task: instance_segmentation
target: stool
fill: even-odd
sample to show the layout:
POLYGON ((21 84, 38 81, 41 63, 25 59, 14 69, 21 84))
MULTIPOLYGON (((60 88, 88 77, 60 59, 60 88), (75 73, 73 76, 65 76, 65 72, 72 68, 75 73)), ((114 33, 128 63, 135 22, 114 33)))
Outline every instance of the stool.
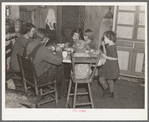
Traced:
POLYGON ((90 83, 85 83, 83 84, 87 84, 88 88, 88 92, 85 92, 77 93, 78 84, 81 84, 79 83, 75 83, 74 93, 70 93, 71 91, 72 85, 72 81, 70 78, 69 86, 68 87, 68 91, 66 103, 66 108, 70 107, 69 106, 69 102, 70 96, 73 96, 73 108, 77 107, 76 106, 91 105, 91 108, 95 108, 94 107, 92 96, 91 90, 90 83), (88 101, 90 102, 82 103, 76 103, 76 99, 77 95, 89 95, 90 100, 88 101))

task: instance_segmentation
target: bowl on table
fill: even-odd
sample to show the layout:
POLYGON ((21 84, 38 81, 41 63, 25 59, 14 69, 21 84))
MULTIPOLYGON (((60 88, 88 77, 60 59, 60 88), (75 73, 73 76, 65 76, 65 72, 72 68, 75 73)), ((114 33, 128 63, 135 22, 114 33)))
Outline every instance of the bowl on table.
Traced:
POLYGON ((100 51, 98 50, 90 50, 91 53, 99 55, 97 54, 100 54, 100 51))
POLYGON ((73 52, 73 48, 64 48, 64 50, 69 52, 73 52))
POLYGON ((61 43, 57 44, 57 46, 61 46, 59 47, 64 48, 65 46, 65 44, 63 43, 59 44, 61 43))
POLYGON ((52 45, 47 47, 49 48, 48 49, 52 51, 55 51, 56 47, 52 45))

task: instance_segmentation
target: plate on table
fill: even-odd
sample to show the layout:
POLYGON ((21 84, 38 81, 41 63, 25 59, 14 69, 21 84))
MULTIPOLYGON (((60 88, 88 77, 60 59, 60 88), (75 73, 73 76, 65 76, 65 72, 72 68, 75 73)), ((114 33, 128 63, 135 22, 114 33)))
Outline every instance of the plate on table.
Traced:
POLYGON ((99 55, 100 55, 100 51, 96 50, 92 51, 89 51, 89 53, 87 53, 94 57, 95 55, 95 57, 99 55))
POLYGON ((95 54, 99 54, 101 52, 98 50, 90 50, 90 52, 95 54))
POLYGON ((73 52, 73 48, 64 48, 64 50, 69 52, 73 52))
POLYGON ((52 51, 55 51, 55 47, 53 46, 49 46, 48 49, 52 51))
POLYGON ((62 48, 66 47, 65 46, 65 44, 63 43, 59 44, 56 45, 59 46, 62 48))

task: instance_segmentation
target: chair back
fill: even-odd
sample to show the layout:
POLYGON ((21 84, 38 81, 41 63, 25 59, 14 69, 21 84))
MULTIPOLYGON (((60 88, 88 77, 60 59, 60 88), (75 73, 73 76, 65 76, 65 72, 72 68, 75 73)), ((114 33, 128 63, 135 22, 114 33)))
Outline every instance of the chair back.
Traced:
POLYGON ((7 60, 10 56, 11 57, 13 45, 12 41, 11 40, 7 46, 6 44, 6 58, 7 60))
POLYGON ((6 70, 7 68, 8 63, 9 63, 7 59, 11 57, 13 45, 12 41, 11 40, 7 46, 6 44, 6 70))
POLYGON ((17 55, 20 66, 21 71, 23 79, 23 82, 27 83, 34 87, 38 86, 37 85, 36 78, 37 77, 35 71, 35 70, 32 59, 31 59, 28 57, 24 57, 18 54, 17 55))
POLYGON ((95 73, 97 67, 100 57, 101 56, 93 57, 74 57, 74 55, 72 52, 71 56, 72 66, 73 78, 76 79, 75 65, 78 64, 89 64, 89 66, 90 70, 92 66, 93 68, 93 70, 91 74, 88 74, 88 77, 85 79, 93 79, 93 77, 95 73))
POLYGON ((13 47, 13 40, 14 42, 18 37, 19 36, 11 36, 5 39, 6 43, 5 51, 6 51, 5 59, 6 61, 6 68, 5 66, 6 70, 6 73, 9 68, 8 66, 10 62, 11 61, 7 59, 11 58, 12 51, 13 47), (14 39, 15 39, 15 40, 14 40, 14 39))

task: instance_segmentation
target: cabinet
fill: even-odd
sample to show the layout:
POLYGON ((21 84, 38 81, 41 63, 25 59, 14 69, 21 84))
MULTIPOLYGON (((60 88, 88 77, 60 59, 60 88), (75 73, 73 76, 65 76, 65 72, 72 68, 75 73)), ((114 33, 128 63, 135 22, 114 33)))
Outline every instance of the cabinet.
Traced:
POLYGON ((117 36, 117 41, 118 55, 118 59, 121 72, 123 74, 144 78, 145 60, 145 6, 117 6, 115 10, 116 15, 115 16, 115 21, 114 25, 115 25, 114 31, 116 32, 117 36))

